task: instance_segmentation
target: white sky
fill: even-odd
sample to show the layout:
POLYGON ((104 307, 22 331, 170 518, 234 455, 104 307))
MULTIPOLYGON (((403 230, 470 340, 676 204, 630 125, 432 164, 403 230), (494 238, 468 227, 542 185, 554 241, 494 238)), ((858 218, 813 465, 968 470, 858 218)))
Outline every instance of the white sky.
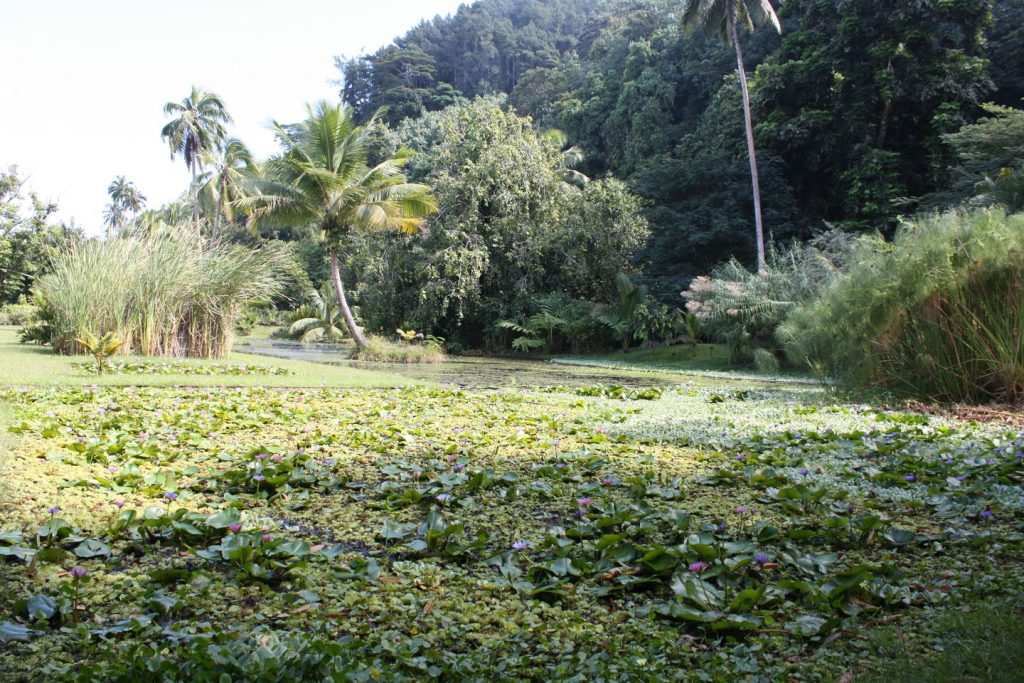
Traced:
POLYGON ((166 121, 162 109, 166 101, 184 99, 193 84, 221 95, 235 123, 228 132, 241 138, 261 158, 275 150, 273 136, 265 129, 271 118, 288 123, 303 119, 305 103, 324 98, 337 99, 339 89, 329 83, 340 76, 333 64, 334 55, 352 56, 378 48, 422 20, 455 12, 461 0, 159 0, 0 0, 0 62, 6 66, 0 89, 0 167, 16 163, 33 191, 60 204, 59 218, 73 218, 91 234, 102 233, 102 209, 109 200, 105 190, 115 175, 125 175, 146 195, 149 207, 156 207, 180 195, 187 188, 189 176, 180 154, 173 163, 159 132, 166 121))

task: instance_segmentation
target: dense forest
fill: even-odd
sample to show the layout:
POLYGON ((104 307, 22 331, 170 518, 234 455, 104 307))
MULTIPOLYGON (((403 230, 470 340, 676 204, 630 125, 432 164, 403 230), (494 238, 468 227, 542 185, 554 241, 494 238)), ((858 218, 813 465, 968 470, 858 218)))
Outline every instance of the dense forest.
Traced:
MULTIPOLYGON (((754 255, 751 197, 735 56, 730 45, 682 30, 678 3, 653 0, 484 0, 420 25, 371 54, 337 60, 343 97, 363 121, 384 106, 383 120, 393 127, 468 98, 502 93, 516 113, 530 117, 538 130, 559 129, 584 156, 577 170, 595 179, 614 175, 644 199, 651 234, 633 260, 659 298, 675 302, 690 280, 733 254, 749 263, 754 255)), ((1024 97, 1024 0, 882 1, 789 0, 778 5, 782 35, 765 26, 743 39, 743 51, 751 85, 766 229, 776 241, 809 237, 829 226, 891 234, 897 216, 962 201, 974 188, 958 181, 959 159, 945 137, 984 115, 983 102, 1019 108, 1024 97)))

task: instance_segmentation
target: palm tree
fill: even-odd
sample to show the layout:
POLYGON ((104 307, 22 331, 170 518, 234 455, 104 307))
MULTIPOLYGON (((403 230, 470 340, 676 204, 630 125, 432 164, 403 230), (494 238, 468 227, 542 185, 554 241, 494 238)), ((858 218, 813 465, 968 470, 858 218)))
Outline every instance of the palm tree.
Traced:
POLYGON ((699 26, 708 38, 716 34, 727 44, 734 46, 741 89, 753 193, 757 247, 757 264, 759 273, 766 269, 764 236, 759 185, 748 87, 739 38, 739 28, 750 31, 761 25, 768 23, 781 33, 781 26, 770 0, 684 0, 683 23, 685 30, 690 34, 699 26))
POLYGON ((316 341, 334 341, 341 338, 343 334, 340 326, 344 323, 333 292, 329 287, 323 287, 320 291, 312 290, 307 297, 308 303, 297 309, 291 320, 289 334, 297 338, 304 343, 316 341))
POLYGON ((647 296, 647 288, 637 284, 626 274, 621 273, 616 276, 616 284, 618 299, 612 304, 599 307, 596 311, 596 319, 609 328, 615 338, 621 342, 623 352, 628 352, 635 330, 637 312, 647 296))
POLYGON ((190 94, 180 102, 168 102, 164 108, 165 115, 175 117, 162 128, 160 136, 168 142, 172 161, 178 153, 182 154, 193 179, 193 216, 196 232, 199 232, 199 205, 194 193, 196 176, 204 163, 204 156, 222 149, 226 133, 225 124, 232 122, 223 102, 216 94, 210 93, 193 86, 190 94))
POLYGON ((589 182, 590 178, 575 168, 585 161, 585 155, 582 149, 576 146, 566 147, 568 139, 565 133, 557 129, 549 129, 540 134, 541 139, 558 151, 560 159, 560 172, 564 183, 581 188, 589 182))
POLYGON ((245 195, 245 186, 258 172, 258 166, 248 148, 237 138, 226 139, 219 157, 209 153, 204 153, 204 161, 213 168, 196 176, 196 195, 200 205, 206 211, 214 215, 212 238, 217 239, 221 218, 229 223, 234 220, 236 203, 245 195))
POLYGON ((131 181, 127 181, 124 176, 117 176, 107 189, 112 201, 105 207, 104 220, 109 230, 118 230, 125 222, 125 215, 129 210, 134 216, 144 208, 146 198, 131 181))
POLYGON ((313 223, 320 228, 322 238, 327 242, 332 283, 346 324, 353 339, 360 348, 369 343, 356 323, 346 298, 340 275, 339 252, 345 237, 355 231, 395 229, 411 234, 420 228, 423 217, 436 212, 436 204, 426 185, 408 183, 401 169, 412 154, 407 150, 399 150, 394 157, 369 168, 367 161, 367 129, 375 124, 376 116, 364 126, 356 126, 350 107, 321 101, 314 105, 307 105, 307 120, 292 125, 272 124, 283 150, 263 164, 263 178, 255 182, 256 194, 236 201, 238 207, 251 210, 256 221, 274 220, 295 223, 313 223))

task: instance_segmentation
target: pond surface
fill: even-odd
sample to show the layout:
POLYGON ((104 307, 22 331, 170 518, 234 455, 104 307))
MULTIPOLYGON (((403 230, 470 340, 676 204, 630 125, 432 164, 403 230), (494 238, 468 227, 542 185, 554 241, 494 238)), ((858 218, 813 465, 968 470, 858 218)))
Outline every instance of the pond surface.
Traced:
MULTIPOLYGON (((474 389, 520 387, 579 386, 598 384, 616 384, 633 387, 662 386, 686 384, 698 378, 685 375, 557 364, 549 361, 453 356, 443 363, 421 364, 362 362, 348 360, 348 346, 317 345, 267 339, 246 339, 235 346, 237 351, 260 355, 394 373, 411 379, 459 386, 474 389)), ((699 377, 700 384, 726 383, 724 380, 709 380, 699 377)))

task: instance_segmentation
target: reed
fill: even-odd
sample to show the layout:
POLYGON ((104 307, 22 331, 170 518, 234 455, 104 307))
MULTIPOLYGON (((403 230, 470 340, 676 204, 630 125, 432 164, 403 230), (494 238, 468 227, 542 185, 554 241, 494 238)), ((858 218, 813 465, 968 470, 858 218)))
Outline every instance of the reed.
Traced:
POLYGON ((792 358, 801 360, 854 388, 887 390, 938 401, 1017 402, 1024 400, 1024 214, 1007 215, 1003 210, 953 211, 920 218, 903 226, 890 244, 876 238, 862 240, 853 253, 848 271, 817 300, 792 314, 778 332, 792 358))
POLYGON ((77 339, 86 334, 112 334, 125 342, 121 352, 155 356, 219 358, 231 352, 235 326, 245 303, 266 299, 281 291, 289 257, 285 250, 270 248, 255 250, 237 246, 203 244, 184 232, 171 229, 152 235, 129 235, 101 241, 94 240, 75 245, 54 257, 52 271, 37 282, 36 290, 52 318, 51 344, 57 353, 81 353, 77 339))

